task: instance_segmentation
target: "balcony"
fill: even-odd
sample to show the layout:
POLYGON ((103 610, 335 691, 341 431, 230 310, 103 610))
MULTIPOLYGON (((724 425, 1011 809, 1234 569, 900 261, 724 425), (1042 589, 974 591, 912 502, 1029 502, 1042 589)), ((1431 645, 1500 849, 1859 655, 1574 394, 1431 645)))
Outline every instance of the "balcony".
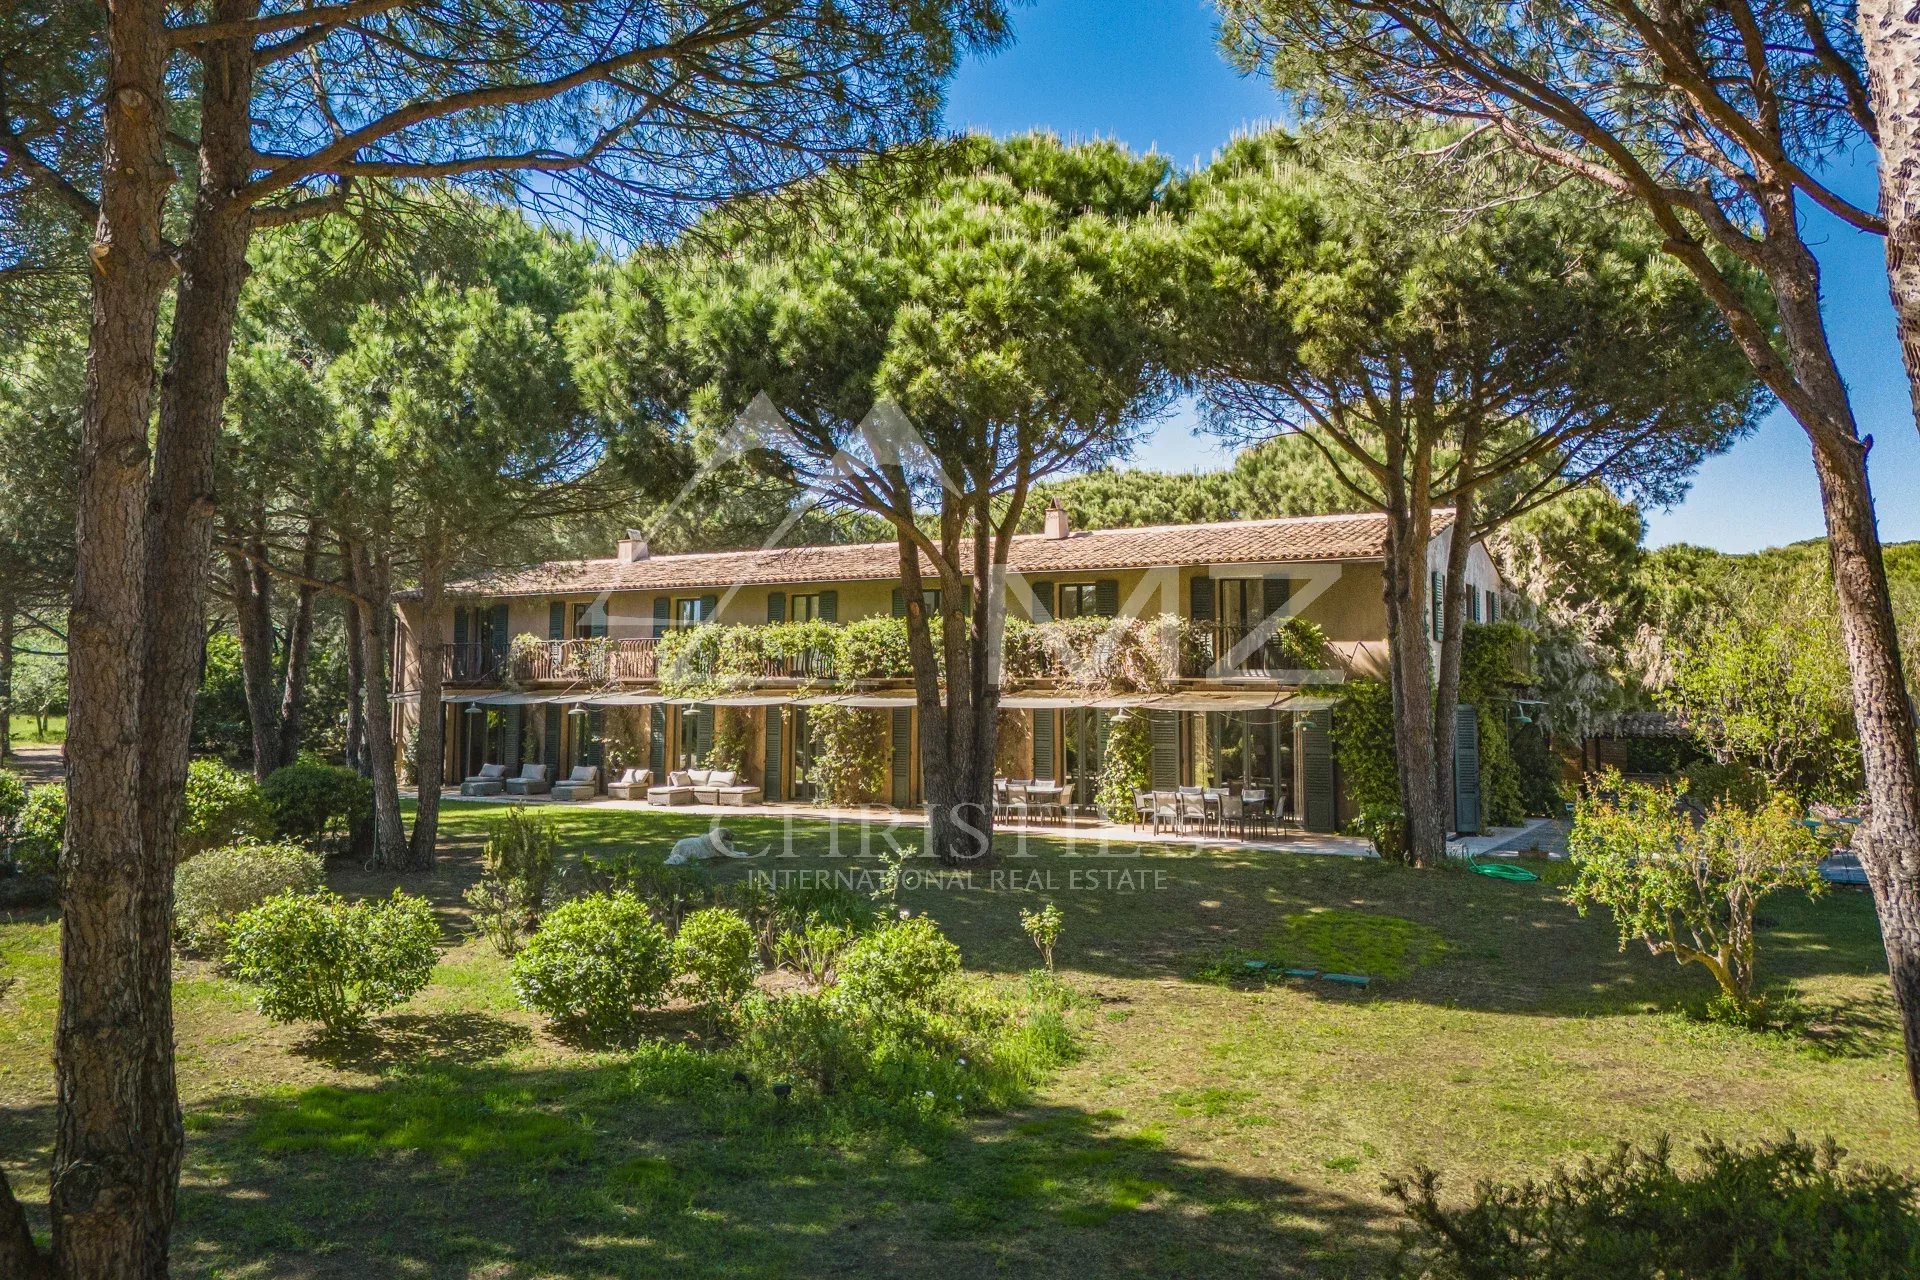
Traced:
POLYGON ((506 654, 486 642, 447 646, 443 651, 443 676, 447 684, 459 685, 516 684, 568 683, 604 685, 622 682, 646 682, 656 678, 656 638, 604 638, 544 641, 522 635, 506 654))
POLYGON ((1330 664, 1325 641, 1318 628, 1297 618, 1289 618, 1270 629, 1257 624, 1200 621, 1187 623, 1182 645, 1181 676, 1186 679, 1261 677, 1326 668, 1330 664))

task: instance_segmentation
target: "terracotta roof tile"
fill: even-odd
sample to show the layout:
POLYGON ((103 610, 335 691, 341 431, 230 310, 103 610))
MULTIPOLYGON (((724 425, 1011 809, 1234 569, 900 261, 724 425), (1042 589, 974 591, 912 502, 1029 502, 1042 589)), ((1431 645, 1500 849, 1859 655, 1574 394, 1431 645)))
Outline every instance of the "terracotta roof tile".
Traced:
MULTIPOLYGON (((1016 536, 1010 550, 1010 567, 1025 575, 1186 565, 1371 560, 1383 556, 1386 521, 1378 512, 1321 516, 1100 530, 1077 530, 1061 540, 1038 534, 1016 536)), ((898 576, 898 550, 892 542, 663 555, 629 563, 614 558, 549 562, 521 569, 497 571, 451 585, 450 594, 494 597, 709 588, 892 579, 898 576)), ((1450 526, 1452 511, 1440 510, 1433 515, 1436 534, 1450 526)))

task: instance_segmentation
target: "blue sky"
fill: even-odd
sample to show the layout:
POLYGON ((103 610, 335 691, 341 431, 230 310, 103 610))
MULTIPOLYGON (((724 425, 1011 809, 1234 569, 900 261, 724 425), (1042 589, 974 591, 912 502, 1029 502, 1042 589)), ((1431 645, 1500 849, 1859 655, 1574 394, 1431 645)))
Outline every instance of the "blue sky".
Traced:
MULTIPOLYGON (((1003 134, 1044 127, 1070 138, 1111 137, 1139 150, 1155 149, 1182 166, 1203 162, 1237 130, 1277 118, 1278 101, 1267 85, 1239 77, 1216 50, 1216 17, 1208 0, 1041 0, 1016 12, 1014 46, 964 67, 951 88, 948 125, 1003 134)), ((1881 242, 1818 214, 1809 228, 1825 274, 1825 305, 1835 345, 1863 429, 1876 437, 1871 464, 1883 538, 1920 539, 1920 431, 1916 431, 1894 335, 1881 242)), ((1824 528, 1805 436, 1789 417, 1777 411, 1751 436, 1702 468, 1686 501, 1671 511, 1648 512, 1651 545, 1683 541, 1739 552, 1821 535, 1824 528)), ((1224 465, 1231 456, 1209 439, 1193 436, 1190 413, 1170 419, 1136 457, 1135 464, 1179 471, 1224 465)), ((1871 201, 1872 157, 1857 156, 1843 184, 1855 198, 1871 201)))

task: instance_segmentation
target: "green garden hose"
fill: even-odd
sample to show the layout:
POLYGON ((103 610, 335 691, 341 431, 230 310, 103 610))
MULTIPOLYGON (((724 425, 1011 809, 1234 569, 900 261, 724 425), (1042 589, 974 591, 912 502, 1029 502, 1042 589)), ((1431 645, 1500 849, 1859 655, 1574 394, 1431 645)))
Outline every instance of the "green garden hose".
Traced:
POLYGON ((1515 882, 1539 881, 1539 874, 1523 868, 1507 864, 1486 864, 1470 860, 1468 868, 1471 872, 1492 878, 1515 882))

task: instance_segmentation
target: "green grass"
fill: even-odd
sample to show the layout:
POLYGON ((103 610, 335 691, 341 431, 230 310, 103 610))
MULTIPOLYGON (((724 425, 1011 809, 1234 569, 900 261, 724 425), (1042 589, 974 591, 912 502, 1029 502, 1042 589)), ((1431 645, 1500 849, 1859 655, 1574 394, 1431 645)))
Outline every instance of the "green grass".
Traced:
MULTIPOLYGON (((457 932, 490 806, 450 804, 441 868, 406 882, 442 910, 451 945, 431 987, 356 1044, 330 1047, 255 1015, 246 993, 201 964, 182 964, 176 981, 181 1072, 190 1130, 175 1270, 180 1277, 918 1275, 1365 1276, 1390 1259, 1397 1222, 1379 1192, 1383 1177, 1423 1160, 1453 1181, 1537 1171, 1627 1138, 1832 1134, 1858 1157, 1920 1170, 1920 1155, 1870 903, 1859 893, 1771 900, 1762 908, 1761 981, 1796 1001, 1804 1024, 1791 1034, 1734 1032, 1690 1017, 1711 994, 1704 976, 1616 943, 1605 918, 1579 918, 1554 888, 1343 859, 1238 851, 1005 843, 1000 877, 908 888, 902 902, 937 917, 977 973, 1012 981, 1035 962, 1017 915, 1052 899, 1067 917, 1056 957, 1062 979, 1083 995, 1081 1055, 1012 1107, 946 1125, 904 1126, 855 1099, 828 1115, 738 1090, 668 1043, 634 1053, 586 1052, 560 1042, 513 1001, 503 961, 457 932), (1296 981, 1196 981, 1196 969, 1228 953, 1372 974, 1367 990, 1296 981)), ((0 963, 21 982, 0 1001, 0 1162, 41 1214, 49 1143, 56 929, 40 918, 0 923, 0 963)), ((740 816, 727 824, 764 858, 712 868, 712 876, 873 869, 877 832, 797 823, 740 816)), ((626 847, 660 853, 705 821, 692 815, 555 809, 568 852, 626 847)), ((332 877, 344 893, 386 893, 395 879, 350 869, 332 877)), ((667 1041, 692 1033, 663 1022, 667 1041)))
POLYGON ((39 734, 38 722, 31 716, 16 715, 11 718, 11 739, 14 744, 29 746, 59 744, 64 742, 66 730, 66 716, 58 715, 49 717, 46 736, 39 734))

